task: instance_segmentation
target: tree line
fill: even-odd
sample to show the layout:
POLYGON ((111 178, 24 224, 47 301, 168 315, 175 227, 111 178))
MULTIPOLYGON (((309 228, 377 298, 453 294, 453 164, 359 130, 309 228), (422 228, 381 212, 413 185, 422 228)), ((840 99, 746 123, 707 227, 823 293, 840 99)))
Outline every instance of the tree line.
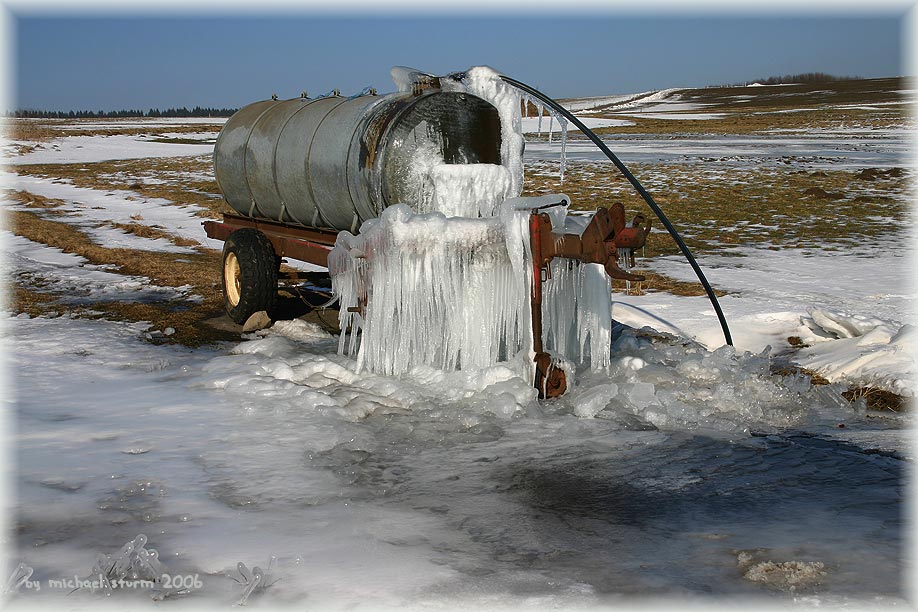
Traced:
POLYGON ((751 82, 767 85, 772 85, 798 83, 803 84, 824 83, 848 80, 856 80, 860 78, 856 76, 836 76, 820 72, 812 72, 791 75, 773 76, 762 79, 758 79, 751 82))
POLYGON ((195 106, 192 110, 185 107, 177 108, 170 108, 163 110, 156 108, 145 111, 137 109, 125 109, 113 111, 89 111, 85 110, 53 111, 30 109, 19 109, 5 114, 9 117, 25 118, 79 119, 86 118, 153 118, 174 117, 178 118, 197 117, 229 117, 239 109, 231 108, 216 108, 195 106))

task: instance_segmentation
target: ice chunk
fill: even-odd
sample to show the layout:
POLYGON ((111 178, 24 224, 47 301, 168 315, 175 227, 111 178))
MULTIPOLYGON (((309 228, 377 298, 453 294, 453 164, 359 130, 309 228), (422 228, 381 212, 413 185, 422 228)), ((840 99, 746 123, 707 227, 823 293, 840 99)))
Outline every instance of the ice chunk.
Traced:
POLYGON ((428 171, 430 183, 429 197, 419 204, 418 212, 439 212, 449 217, 477 217, 494 216, 500 204, 511 195, 511 177, 509 171, 503 166, 492 164, 437 164, 428 171))
POLYGON ((267 572, 258 566, 254 566, 251 570, 242 562, 237 563, 237 568, 240 578, 230 575, 235 581, 243 585, 244 589, 241 598, 234 604, 237 606, 245 606, 250 596, 258 589, 264 589, 271 585, 268 573, 273 570, 276 563, 276 557, 272 556, 269 561, 267 572))
POLYGON ((584 392, 572 394, 570 400, 574 407, 573 410, 575 415, 582 417, 592 417, 604 409, 610 401, 618 395, 619 389, 618 385, 614 383, 607 383, 585 388, 584 392))
POLYGON ((112 583, 122 580, 143 580, 158 584, 163 574, 163 567, 158 558, 158 552, 154 549, 146 549, 147 538, 144 534, 140 534, 127 543, 114 555, 100 555, 91 573, 94 582, 101 584, 101 589, 105 594, 110 594, 113 588, 112 583))
POLYGON ((412 91, 413 86, 420 81, 426 78, 431 78, 429 74, 413 68, 402 66, 395 66, 390 69, 390 76, 398 91, 403 92, 407 92, 412 91))

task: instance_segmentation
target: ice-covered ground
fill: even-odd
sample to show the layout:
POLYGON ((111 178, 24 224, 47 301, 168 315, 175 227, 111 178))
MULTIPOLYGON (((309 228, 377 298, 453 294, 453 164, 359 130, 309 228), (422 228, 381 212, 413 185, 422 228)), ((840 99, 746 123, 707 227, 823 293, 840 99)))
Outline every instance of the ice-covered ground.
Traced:
MULTIPOLYGON (((144 324, 51 317, 4 317, 1 353, 14 384, 14 419, 6 429, 15 534, 8 538, 4 580, 21 562, 33 571, 10 602, 88 609, 102 602, 139 608, 162 596, 166 605, 304 605, 312 609, 577 608, 633 604, 635 595, 702 604, 731 601, 854 607, 904 604, 906 543, 905 486, 914 428, 905 416, 868 414, 838 396, 849 382, 883 384, 906 393, 913 390, 915 317, 912 244, 899 235, 892 244, 839 256, 786 249, 701 258, 713 284, 731 293, 722 299, 738 349, 720 348, 719 329, 705 298, 615 295, 614 317, 630 326, 617 328, 610 373, 582 372, 566 397, 540 403, 530 385, 504 366, 448 374, 421 366, 398 378, 355 372, 354 361, 336 354, 337 340, 305 322, 285 322, 234 343, 196 350, 148 343, 144 324), (99 554, 117 558, 121 547, 143 532, 167 574, 189 580, 186 594, 162 585, 114 588, 108 600, 88 586, 75 590, 50 580, 92 579, 99 554), (793 358, 840 381, 814 388, 805 377, 771 375, 766 345, 778 346, 792 334, 812 345, 793 358), (262 580, 240 571, 238 562, 264 569, 262 580)), ((165 296, 145 278, 122 276, 21 238, 2 234, 5 270, 100 299, 194 299, 186 295, 165 296)), ((76 224, 123 219, 121 197, 23 176, 15 187, 67 200, 67 213, 76 224)), ((142 216, 206 244, 193 210, 150 200, 142 216)), ((902 166, 905 135, 877 140, 874 156, 902 166)), ((723 154, 758 155, 747 138, 717 143, 723 154)), ((681 261, 662 259, 652 266, 678 278, 692 274, 681 261)), ((774 138, 771 154, 796 154, 795 139, 774 138)), ((833 139, 807 139, 817 155, 832 156, 833 139)), ((641 140, 613 143, 626 160, 641 140)), ((156 154, 136 140, 132 155, 156 154)), ((199 145, 164 144, 172 153, 199 145)))
MULTIPOLYGON (((98 554, 116 555, 123 544, 143 532, 169 575, 201 578, 188 595, 147 588, 115 590, 112 601, 137 606, 156 596, 202 605, 240 602, 246 591, 236 563, 267 570, 264 586, 251 595, 260 605, 305 604, 315 609, 595 607, 632 596, 763 597, 772 602, 787 596, 787 584, 767 588, 744 578, 739 568, 745 553, 760 563, 822 563, 826 569, 820 581, 802 583, 799 596, 818 602, 898 601, 905 524, 902 511, 906 430, 867 417, 825 387, 813 388, 803 379, 768 376, 768 359, 647 338, 626 329, 615 344, 616 362, 611 376, 588 375, 566 398, 549 402, 535 402, 529 385, 498 367, 471 375, 419 369, 400 379, 354 373, 351 362, 335 354, 336 341, 302 322, 278 324, 266 335, 220 349, 195 351, 147 344, 140 338, 144 325, 51 318, 6 320, 5 355, 11 360, 16 384, 16 537, 9 568, 21 562, 35 571, 15 599, 19 603, 59 602, 69 592, 48 581, 76 576, 89 580, 98 554)), ((66 597, 69 607, 94 607, 101 597, 87 586, 66 597)))
MULTIPOLYGON (((207 154, 213 152, 213 143, 205 144, 179 144, 167 142, 158 142, 146 136, 128 135, 113 135, 109 136, 69 136, 53 139, 46 142, 36 143, 33 151, 20 155, 5 155, 2 161, 7 165, 60 163, 89 163, 102 161, 143 157, 165 157, 207 154)), ((24 143, 12 142, 3 147, 7 150, 12 146, 24 143)), ((183 134, 182 138, 195 139, 183 134)), ((210 132, 209 137, 215 136, 210 132)))
MULTIPOLYGON (((805 133, 783 134, 771 136, 749 135, 711 136, 697 136, 675 139, 664 137, 637 138, 624 136, 605 136, 604 141, 626 163, 644 163, 677 162, 697 163, 704 160, 719 159, 748 164, 783 164, 782 158, 794 157, 807 163, 807 168, 834 169, 850 169, 866 167, 889 167, 906 165, 912 136, 907 129, 885 129, 853 128, 848 130, 811 130, 805 133)), ((571 140, 567 142, 566 155, 569 161, 605 161, 605 156, 586 140, 571 140)), ((531 142, 526 147, 525 160, 557 160, 561 154, 559 143, 531 142)))
POLYGON ((160 198, 147 198, 126 190, 103 191, 72 185, 67 180, 50 179, 24 174, 20 175, 9 172, 0 172, 0 184, 11 189, 26 191, 44 197, 63 201, 54 220, 89 228, 89 234, 107 246, 176 252, 188 250, 176 246, 163 239, 153 240, 132 235, 113 228, 97 228, 99 224, 112 223, 128 224, 133 223, 164 228, 177 237, 192 240, 210 248, 222 249, 222 242, 208 238, 204 232, 201 223, 205 219, 198 214, 203 210, 200 206, 189 204, 182 205, 160 198))
MULTIPOLYGON (((916 299, 912 278, 916 253, 910 238, 902 236, 882 245, 847 254, 807 253, 792 248, 780 251, 748 248, 736 249, 732 256, 702 257, 699 262, 713 285, 730 293, 719 300, 729 322, 735 346, 741 350, 758 351, 767 346, 784 347, 788 337, 796 336, 809 346, 794 357, 797 362, 834 380, 874 386, 914 397, 918 391, 918 365, 915 352, 916 299)), ((670 295, 651 293, 644 296, 616 295, 613 310, 615 319, 636 326, 649 325, 657 329, 691 337, 712 349, 724 344, 721 328, 706 297, 673 299, 670 295)), ((694 280, 694 273, 683 259, 662 258, 651 262, 650 268, 682 280, 694 280)))

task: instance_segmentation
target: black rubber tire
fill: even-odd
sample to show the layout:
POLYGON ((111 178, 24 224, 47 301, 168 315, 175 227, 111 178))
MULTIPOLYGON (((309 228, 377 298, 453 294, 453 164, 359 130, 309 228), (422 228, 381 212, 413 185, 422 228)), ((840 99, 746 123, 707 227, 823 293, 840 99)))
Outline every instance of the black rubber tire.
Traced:
POLYGON ((264 234, 257 230, 249 228, 235 230, 224 243, 221 274, 225 308, 227 313, 235 323, 244 324, 251 315, 262 310, 267 311, 270 317, 274 309, 277 294, 278 274, 276 254, 270 241, 264 234))

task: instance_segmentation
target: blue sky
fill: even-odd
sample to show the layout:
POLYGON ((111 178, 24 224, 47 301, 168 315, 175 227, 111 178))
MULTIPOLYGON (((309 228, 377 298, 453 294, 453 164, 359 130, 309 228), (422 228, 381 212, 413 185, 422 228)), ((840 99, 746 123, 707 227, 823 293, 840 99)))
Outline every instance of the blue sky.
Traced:
POLYGON ((299 13, 250 16, 105 17, 97 15, 62 17, 49 12, 15 14, 15 107, 52 110, 141 108, 180 106, 237 107, 277 92, 281 97, 293 97, 304 89, 314 96, 337 87, 346 95, 369 85, 384 93, 393 89, 387 73, 392 65, 405 65, 440 74, 484 63, 559 98, 736 82, 773 75, 815 71, 869 77, 904 75, 902 16, 893 12, 818 16, 689 15, 683 16, 586 13, 582 9, 574 19, 557 16, 533 18, 491 14, 481 16, 377 17, 299 13))

